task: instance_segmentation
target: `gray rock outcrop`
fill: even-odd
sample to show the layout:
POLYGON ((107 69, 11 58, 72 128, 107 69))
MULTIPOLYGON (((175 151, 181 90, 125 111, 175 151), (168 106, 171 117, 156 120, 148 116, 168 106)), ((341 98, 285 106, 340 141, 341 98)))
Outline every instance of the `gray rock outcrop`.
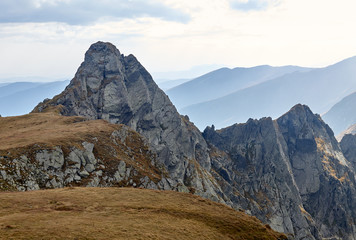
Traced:
POLYGON ((65 91, 51 100, 42 103, 35 108, 35 112, 41 112, 50 106, 63 105, 61 114, 69 116, 83 116, 89 119, 104 119, 112 123, 118 123, 125 124, 145 137, 156 152, 158 161, 165 167, 169 175, 168 185, 173 189, 186 192, 190 191, 205 197, 223 202, 221 190, 218 185, 211 176, 210 171, 211 162, 207 150, 207 144, 199 131, 187 118, 180 116, 176 109, 162 90, 160 90, 149 74, 133 55, 123 56, 116 47, 110 43, 98 42, 91 46, 85 55, 85 59, 79 68, 75 76, 65 91))
POLYGON ((355 221, 356 217, 355 206, 356 201, 355 178, 349 162, 345 159, 331 130, 321 119, 319 115, 314 115, 307 106, 297 105, 287 113, 276 120, 265 118, 257 121, 251 119, 245 124, 234 125, 224 129, 216 131, 212 128, 207 128, 204 132, 205 139, 211 144, 211 152, 213 168, 221 177, 224 183, 225 194, 231 197, 230 191, 237 198, 234 202, 239 203, 239 207, 250 210, 252 214, 267 222, 275 229, 292 235, 295 239, 313 239, 330 238, 355 239, 355 221), (219 150, 226 154, 219 154, 219 150))
POLYGON ((340 146, 343 153, 346 158, 351 164, 353 168, 353 169, 356 173, 356 135, 354 134, 348 134, 344 135, 340 142, 340 146))
POLYGON ((141 187, 155 189, 165 189, 164 170, 160 168, 155 159, 155 155, 145 143, 144 139, 140 139, 139 135, 123 125, 119 130, 112 133, 111 138, 103 143, 94 138, 91 142, 83 141, 78 146, 64 145, 51 147, 37 144, 19 149, 12 149, 5 151, 0 151, 0 190, 17 190, 21 191, 63 187, 68 186, 80 186, 99 187, 112 186, 126 186, 141 187), (109 156, 105 155, 108 150, 116 153, 109 156), (132 161, 135 157, 138 161, 132 161))
POLYGON ((354 172, 349 161, 344 157, 331 129, 322 121, 320 116, 312 113, 309 108, 305 106, 298 105, 289 112, 281 117, 277 121, 278 125, 288 147, 288 154, 292 167, 294 177, 299 189, 299 193, 302 198, 304 206, 307 211, 314 219, 322 236, 327 237, 339 236, 343 239, 356 239, 355 227, 356 213, 356 200, 355 177, 354 172))

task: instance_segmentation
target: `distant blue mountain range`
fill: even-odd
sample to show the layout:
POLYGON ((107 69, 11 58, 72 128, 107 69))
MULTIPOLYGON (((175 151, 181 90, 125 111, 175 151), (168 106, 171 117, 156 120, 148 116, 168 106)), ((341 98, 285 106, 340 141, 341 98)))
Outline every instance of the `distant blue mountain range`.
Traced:
MULTIPOLYGON (((330 125, 336 135, 351 125, 356 123, 356 114, 354 114, 356 106, 356 56, 324 68, 306 68, 295 66, 272 67, 267 65, 248 68, 222 68, 208 73, 192 80, 180 79, 175 81, 159 82, 159 86, 164 89, 181 114, 188 115, 191 121, 202 130, 207 126, 214 125, 219 129, 233 124, 246 122, 250 118, 259 118, 269 116, 276 118, 298 103, 306 104, 315 112, 322 114, 323 119, 330 125)), ((65 81, 47 82, 28 82, 0 83, 0 116, 13 116, 29 113, 40 102, 47 98, 51 98, 61 92, 69 84, 69 80, 65 81)))
POLYGON ((65 81, 47 82, 27 82, 3 83, 0 86, 0 115, 4 117, 5 116, 13 116, 26 114, 33 110, 35 106, 46 98, 51 98, 56 95, 62 92, 69 83, 69 79, 65 81))
POLYGON ((276 68, 268 66, 260 66, 252 68, 220 69, 197 78, 171 89, 166 92, 181 114, 188 115, 192 121, 202 130, 207 126, 214 124, 217 128, 222 128, 237 123, 245 122, 250 118, 258 118, 270 116, 274 118, 278 117, 296 104, 300 103, 308 105, 315 112, 321 114, 325 113, 335 104, 348 95, 356 91, 356 57, 352 57, 333 65, 323 68, 314 69, 289 66, 276 68))
MULTIPOLYGON (((335 135, 338 135, 352 125, 356 124, 356 92, 353 93, 347 96, 337 103, 324 115, 323 114, 323 118, 335 132, 335 135)), ((355 126, 353 129, 355 130, 355 126)))
POLYGON ((158 82, 157 83, 157 84, 162 90, 166 91, 177 86, 186 82, 190 81, 192 79, 178 79, 176 80, 162 80, 158 82))
POLYGON ((179 109, 195 104, 216 99, 227 95, 242 89, 244 89, 258 84, 284 75, 289 73, 298 72, 306 72, 312 70, 309 68, 305 68, 294 66, 273 67, 268 65, 259 66, 250 68, 242 68, 238 67, 233 69, 226 68, 222 68, 206 74, 177 86, 168 90, 167 93, 172 101, 176 106, 179 109))

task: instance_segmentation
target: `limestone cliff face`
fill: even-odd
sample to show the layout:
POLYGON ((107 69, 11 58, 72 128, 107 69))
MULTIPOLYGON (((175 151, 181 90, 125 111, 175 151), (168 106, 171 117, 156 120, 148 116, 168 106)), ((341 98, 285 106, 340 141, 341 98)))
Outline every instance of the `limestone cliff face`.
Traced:
POLYGON ((218 200, 221 195, 218 185, 213 181, 209 172, 211 165, 206 143, 198 129, 185 118, 180 116, 168 97, 157 86, 150 75, 133 55, 123 56, 116 47, 110 43, 98 42, 91 46, 85 55, 85 59, 79 68, 75 76, 65 91, 51 100, 43 103, 36 107, 34 112, 42 112, 54 105, 63 105, 61 114, 69 116, 83 116, 89 119, 104 119, 112 123, 119 123, 124 124, 146 137, 151 147, 156 151, 159 162, 165 166, 169 174, 169 178, 164 179, 168 189, 177 189, 181 191, 192 191, 202 196, 218 200))
POLYGON ((219 175, 226 194, 233 200, 232 194, 237 198, 234 202, 238 203, 242 209, 247 209, 277 230, 292 234, 297 239, 319 239, 329 237, 339 237, 343 239, 355 239, 355 199, 356 195, 354 173, 349 167, 349 163, 344 157, 329 127, 318 116, 313 114, 307 106, 297 105, 286 114, 274 121, 269 118, 258 120, 250 120, 245 124, 234 125, 230 127, 216 131, 212 128, 207 128, 204 132, 205 139, 211 144, 210 152, 213 168, 219 175))

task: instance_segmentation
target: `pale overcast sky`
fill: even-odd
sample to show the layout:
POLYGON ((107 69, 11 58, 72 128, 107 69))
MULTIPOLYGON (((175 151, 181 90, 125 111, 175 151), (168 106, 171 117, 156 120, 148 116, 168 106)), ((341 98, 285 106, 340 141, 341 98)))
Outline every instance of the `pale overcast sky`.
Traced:
POLYGON ((356 55, 356 0, 171 0, 0 0, 0 78, 24 76, 62 77, 71 78, 83 60, 85 52, 91 44, 99 40, 113 42, 124 55, 134 54, 149 72, 182 71, 195 66, 219 64, 231 67, 244 66, 248 67, 265 64, 274 65, 295 65, 317 67, 325 66, 356 55))

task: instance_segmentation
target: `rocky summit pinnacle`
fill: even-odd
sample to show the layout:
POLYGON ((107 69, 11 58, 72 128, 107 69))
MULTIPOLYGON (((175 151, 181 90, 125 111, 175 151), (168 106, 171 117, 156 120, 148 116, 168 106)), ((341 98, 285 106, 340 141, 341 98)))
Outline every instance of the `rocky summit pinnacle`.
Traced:
POLYGON ((180 116, 176 109, 164 92, 156 85, 151 76, 133 55, 124 56, 112 43, 98 42, 90 46, 85 55, 85 59, 69 85, 62 93, 51 100, 43 102, 36 107, 34 112, 41 112, 53 106, 61 105, 61 114, 69 116, 83 116, 89 119, 104 119, 112 123, 118 123, 127 125, 144 136, 155 151, 159 161, 167 169, 169 177, 165 178, 162 184, 166 189, 177 189, 181 191, 193 191, 202 196, 223 201, 220 197, 219 189, 210 176, 210 160, 207 150, 207 145, 198 129, 185 117, 180 116))

